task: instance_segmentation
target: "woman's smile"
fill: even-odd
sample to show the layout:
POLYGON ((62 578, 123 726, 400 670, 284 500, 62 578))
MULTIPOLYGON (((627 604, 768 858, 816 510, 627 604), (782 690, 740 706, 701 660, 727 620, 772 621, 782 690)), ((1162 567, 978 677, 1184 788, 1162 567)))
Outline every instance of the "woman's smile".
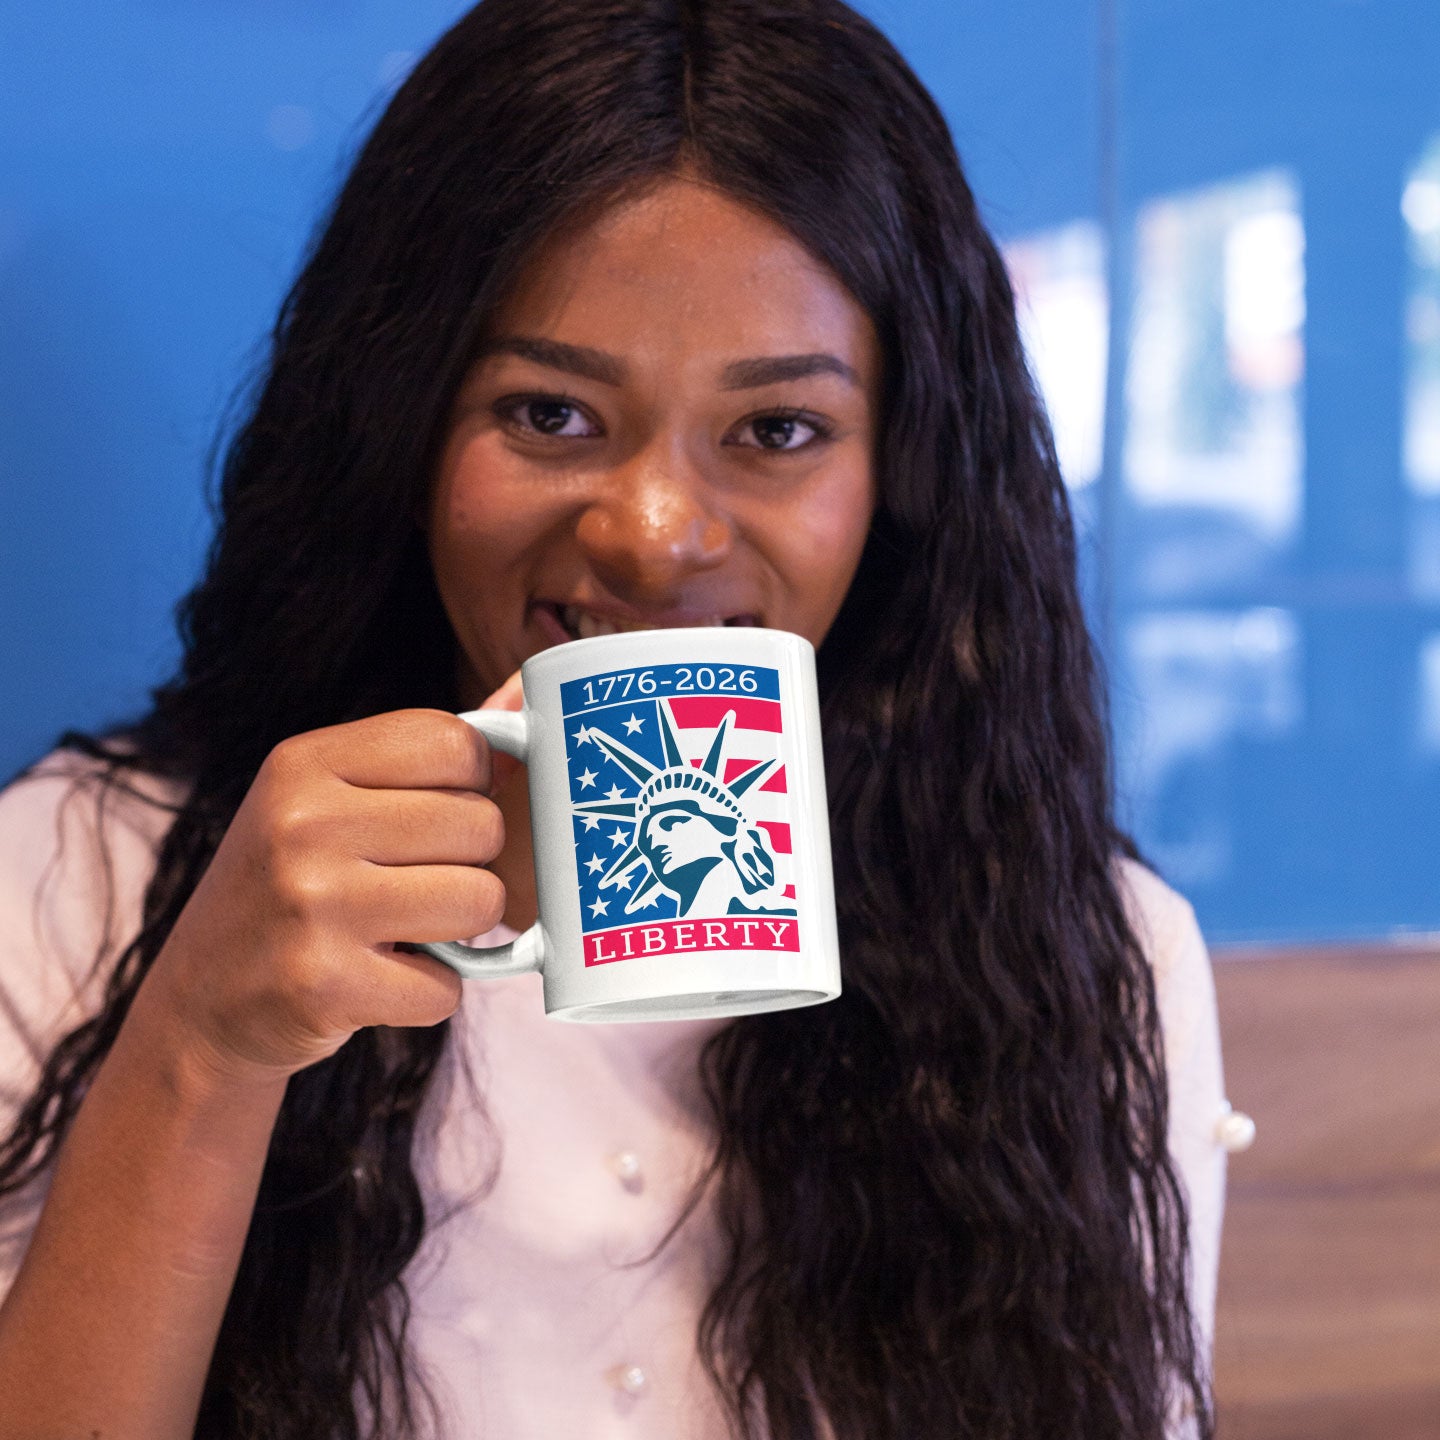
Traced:
POLYGON ((659 628, 686 626, 705 627, 758 625, 761 621, 754 615, 689 614, 675 611, 668 615, 627 612, 614 607, 599 609, 548 600, 534 601, 533 609, 539 622, 555 628, 558 641, 659 628))
POLYGON ((439 591, 460 643, 462 703, 477 704, 534 652, 577 638, 660 627, 762 625, 801 633, 818 645, 835 617, 858 564, 874 505, 873 459, 880 385, 879 347, 869 318, 837 278, 777 224, 699 180, 673 176, 551 240, 533 259, 490 325, 480 354, 460 386, 432 497, 428 536, 439 591))

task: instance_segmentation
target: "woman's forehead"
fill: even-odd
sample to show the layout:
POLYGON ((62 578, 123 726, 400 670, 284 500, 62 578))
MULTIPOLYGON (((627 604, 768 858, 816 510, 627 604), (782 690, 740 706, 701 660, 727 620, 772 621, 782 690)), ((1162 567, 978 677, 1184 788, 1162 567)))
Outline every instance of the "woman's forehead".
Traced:
POLYGON ((712 185, 678 175, 620 199, 557 231, 528 262, 492 318, 488 336, 539 337, 621 354, 636 349, 663 361, 666 352, 702 349, 716 359, 804 351, 834 353, 867 382, 878 372, 877 344, 869 317, 839 279, 780 224, 712 185))

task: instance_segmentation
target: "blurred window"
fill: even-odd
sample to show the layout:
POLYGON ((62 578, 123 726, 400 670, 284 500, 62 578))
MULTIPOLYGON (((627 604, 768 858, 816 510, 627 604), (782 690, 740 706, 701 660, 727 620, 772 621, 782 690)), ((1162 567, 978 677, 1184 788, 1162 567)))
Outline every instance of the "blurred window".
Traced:
POLYGON ((1021 331, 1029 363, 1050 418, 1062 474, 1073 493, 1097 481, 1102 465, 1109 322, 1105 238, 1099 223, 1079 221, 1020 238, 1005 246, 1004 253, 1016 293, 1021 331))
POLYGON ((1404 424, 1404 471, 1412 499, 1412 523, 1409 529, 1409 568, 1412 588, 1420 598, 1440 599, 1440 137, 1435 137, 1411 172, 1404 187, 1401 207, 1407 232, 1409 256, 1405 325, 1406 345, 1406 398, 1404 424))
POLYGON ((1126 656, 1131 680, 1143 699, 1143 716, 1133 737, 1127 770, 1134 830, 1143 853, 1180 887, 1214 884, 1232 869, 1233 798, 1229 779, 1234 745, 1270 741, 1295 729, 1303 718, 1299 627, 1293 612, 1273 607, 1254 607, 1240 611, 1170 611, 1136 615, 1126 627, 1126 656))
POLYGON ((1440 632, 1429 636, 1421 644, 1419 657, 1418 732, 1417 736, 1422 753, 1431 758, 1440 757, 1440 632))
POLYGON ((1305 302, 1304 239, 1298 184, 1289 171, 1264 171, 1197 191, 1156 199, 1141 207, 1137 220, 1130 344, 1126 372, 1123 477, 1140 532, 1138 588, 1151 597, 1175 596, 1264 575, 1296 538, 1301 517, 1304 463, 1302 414, 1305 302))

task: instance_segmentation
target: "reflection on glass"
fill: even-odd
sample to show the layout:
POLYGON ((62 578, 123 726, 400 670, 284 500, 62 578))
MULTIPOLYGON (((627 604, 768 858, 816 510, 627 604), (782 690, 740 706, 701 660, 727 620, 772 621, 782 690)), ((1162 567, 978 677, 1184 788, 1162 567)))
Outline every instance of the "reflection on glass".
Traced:
POLYGON ((1072 492, 1091 485, 1100 475, 1102 457, 1109 318, 1104 234, 1097 222, 1082 221, 1022 238, 1007 245, 1004 253, 1016 294, 1021 330, 1029 363, 1049 413, 1062 473, 1072 492))
POLYGON ((1123 480, 1136 508, 1138 583, 1150 595, 1175 595, 1261 574, 1296 536, 1302 511, 1303 465, 1302 393, 1305 306, 1304 237, 1297 183, 1288 172, 1268 171, 1195 192, 1158 199, 1141 208, 1137 224, 1130 354, 1127 363, 1123 480))
POLYGON ((1293 729, 1301 720, 1300 631, 1292 611, 1265 607, 1238 611, 1156 612, 1137 616, 1126 629, 1126 653, 1132 685, 1143 720, 1127 748, 1126 786, 1132 797, 1132 820, 1139 845, 1169 879, 1182 886, 1212 884, 1230 870, 1232 809, 1223 779, 1231 748, 1238 743, 1270 740, 1293 729))
POLYGON ((1410 532, 1410 570, 1413 589, 1423 598, 1440 598, 1440 139, 1436 137, 1411 172, 1402 195, 1402 211, 1408 235, 1410 257, 1406 311, 1406 399, 1404 429, 1404 470, 1413 499, 1410 532))

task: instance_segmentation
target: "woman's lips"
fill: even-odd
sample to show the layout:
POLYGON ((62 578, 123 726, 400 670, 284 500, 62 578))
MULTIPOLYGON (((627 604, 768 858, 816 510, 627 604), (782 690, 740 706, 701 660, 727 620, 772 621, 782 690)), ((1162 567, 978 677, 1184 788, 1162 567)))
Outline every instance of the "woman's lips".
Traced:
POLYGON ((532 608, 544 632, 556 644, 575 639, 666 628, 739 626, 752 628, 760 623, 759 617, 752 613, 733 614, 688 612, 662 612, 651 615, 620 614, 614 611, 593 610, 585 606, 540 600, 532 608))
POLYGON ((532 606, 532 614, 540 631, 544 638, 546 647, 567 643, 577 637, 566 630, 555 607, 543 603, 532 606))

